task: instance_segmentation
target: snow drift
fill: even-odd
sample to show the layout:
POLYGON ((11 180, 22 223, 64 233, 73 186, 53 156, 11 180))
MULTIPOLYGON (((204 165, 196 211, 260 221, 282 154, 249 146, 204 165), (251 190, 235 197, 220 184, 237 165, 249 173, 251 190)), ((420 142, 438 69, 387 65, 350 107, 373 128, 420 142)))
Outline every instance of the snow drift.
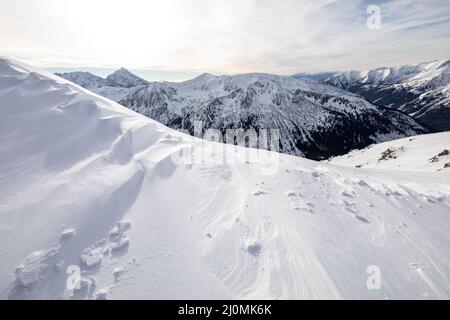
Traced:
POLYGON ((0 68, 0 280, 0 297, 4 299, 133 299, 156 298, 160 299, 275 298, 281 299, 438 298, 448 299, 450 295, 450 191, 448 171, 432 172, 408 172, 347 168, 261 151, 271 161, 205 161, 191 164, 175 161, 181 150, 224 148, 239 160, 258 151, 195 140, 55 76, 7 59, 0 59, 0 68), (378 270, 379 286, 370 285, 373 270, 378 270), (275 170, 264 170, 276 163, 275 170))

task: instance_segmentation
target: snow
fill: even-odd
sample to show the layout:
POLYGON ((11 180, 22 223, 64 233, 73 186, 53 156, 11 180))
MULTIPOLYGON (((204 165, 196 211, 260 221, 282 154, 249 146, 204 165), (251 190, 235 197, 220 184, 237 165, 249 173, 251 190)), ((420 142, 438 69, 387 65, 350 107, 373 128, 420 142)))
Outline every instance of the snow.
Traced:
POLYGON ((381 68, 364 71, 353 71, 338 73, 325 80, 328 84, 360 94, 374 104, 403 111, 433 132, 444 132, 450 130, 449 122, 450 112, 450 60, 439 60, 415 65, 409 65, 393 68, 381 68))
MULTIPOLYGON (((381 68, 363 71, 348 71, 335 74, 325 81, 327 83, 343 89, 348 89, 353 86, 367 85, 372 86, 378 86, 382 89, 392 88, 396 91, 403 90, 420 95, 420 98, 413 104, 426 105, 426 111, 422 110, 420 112, 422 113, 430 110, 448 106, 450 102, 450 91, 449 87, 450 79, 450 60, 437 60, 435 61, 422 63, 415 65, 409 65, 393 68, 381 68)), ((412 117, 418 114, 411 113, 412 117)), ((395 95, 392 100, 395 100, 395 95)))
MULTIPOLYGON (((201 123, 202 129, 217 129, 223 132, 227 129, 244 127, 248 129, 263 130, 277 129, 280 134, 279 152, 314 159, 324 159, 334 155, 343 154, 355 147, 364 147, 372 143, 428 132, 427 130, 405 114, 389 109, 382 109, 371 104, 359 96, 308 78, 298 78, 261 73, 216 76, 206 73, 190 80, 179 83, 155 82, 145 85, 127 86, 128 81, 137 77, 122 68, 106 79, 113 85, 101 87, 83 86, 93 92, 119 103, 124 106, 177 130, 194 135, 195 123, 201 123), (111 78, 123 77, 127 80, 115 85, 111 78), (334 142, 337 138, 345 142, 339 145, 334 142)), ((91 82, 74 74, 61 75, 81 85, 91 82)))
POLYGON ((57 73, 56 75, 62 78, 70 81, 91 91, 114 101, 119 101, 135 90, 150 83, 147 81, 133 74, 125 68, 117 70, 104 79, 88 72, 82 72, 78 71, 66 73, 57 73))
POLYGON ((77 72, 63 73, 56 73, 56 75, 68 80, 81 86, 87 89, 91 89, 101 88, 107 86, 107 81, 104 79, 98 76, 92 74, 88 72, 84 72, 78 71, 77 72))
MULTIPOLYGON (((226 97, 233 91, 239 89, 245 91, 250 87, 257 88, 260 94, 258 103, 264 105, 269 104, 273 105, 273 97, 275 93, 279 92, 283 93, 287 91, 303 90, 313 92, 318 92, 331 95, 335 97, 344 97, 352 102, 356 104, 364 104, 361 98, 353 94, 334 87, 322 84, 314 80, 305 78, 296 79, 289 76, 283 76, 261 73, 249 73, 230 76, 226 75, 216 76, 209 74, 203 74, 194 79, 178 83, 152 83, 149 89, 150 90, 152 85, 162 87, 169 91, 173 89, 180 98, 177 99, 168 105, 170 111, 180 114, 184 106, 191 105, 195 103, 207 101, 213 97, 226 97)), ((369 108, 374 107, 367 103, 365 107, 369 108)), ((337 103, 334 107, 339 107, 337 103)))
POLYGON ((280 152, 314 159, 323 159, 333 155, 345 153, 355 146, 363 147, 374 142, 385 141, 384 138, 399 138, 427 131, 405 114, 389 109, 382 109, 369 103, 361 97, 310 79, 295 79, 290 77, 256 73, 230 76, 216 76, 204 74, 194 79, 180 83, 155 83, 137 89, 118 102, 122 105, 178 130, 187 130, 190 134, 194 134, 195 122, 200 123, 207 129, 217 129, 223 131, 235 128, 275 129, 280 132, 280 152), (342 144, 333 143, 337 139, 341 139, 342 144))
POLYGON ((135 90, 135 89, 131 88, 115 87, 109 86, 106 86, 102 87, 90 89, 93 92, 101 96, 107 97, 109 99, 115 101, 119 101, 126 97, 129 94, 135 90))
MULTIPOLYGON (((0 299, 240 299, 339 299, 450 298, 450 191, 448 170, 412 171, 368 169, 317 162, 290 156, 201 141, 178 132, 57 77, 8 59, 0 59, 0 186, 0 299), (195 149, 208 154, 207 161, 190 163, 177 161, 179 153, 195 149), (375 265, 381 270, 381 289, 372 291, 367 285, 369 273, 375 265), (80 268, 79 286, 72 291, 66 286, 75 269, 80 268), (224 162, 210 152, 224 150, 236 160, 224 162), (269 161, 241 161, 249 155, 263 155, 269 161), (62 243, 61 234, 70 234, 62 243)), ((427 143, 436 147, 432 150, 441 151, 443 138, 436 136, 427 143)))
POLYGON ((355 150, 346 155, 329 159, 328 163, 345 166, 349 166, 363 168, 371 168, 388 170, 415 171, 429 172, 434 171, 450 171, 450 132, 444 132, 442 133, 423 135, 391 141, 373 145, 361 150, 355 150), (447 168, 445 164, 449 164, 447 168))
POLYGON ((124 68, 119 68, 121 69, 117 70, 108 76, 107 75, 106 81, 109 86, 117 87, 128 88, 144 85, 146 85, 149 83, 147 81, 135 75, 126 69, 124 68))
POLYGON ((384 67, 370 70, 360 71, 348 71, 337 73, 329 78, 328 82, 333 83, 339 87, 346 87, 356 82, 363 84, 379 85, 384 84, 400 84, 407 87, 436 87, 443 84, 448 84, 450 73, 450 66, 447 60, 437 60, 435 61, 422 63, 415 65, 406 65, 398 67, 384 67))

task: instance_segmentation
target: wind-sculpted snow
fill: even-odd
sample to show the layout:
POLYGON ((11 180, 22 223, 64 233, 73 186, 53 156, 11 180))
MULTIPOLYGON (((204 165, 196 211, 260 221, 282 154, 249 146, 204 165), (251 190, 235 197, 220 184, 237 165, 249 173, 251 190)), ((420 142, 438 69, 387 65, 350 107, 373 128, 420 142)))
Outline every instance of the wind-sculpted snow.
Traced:
POLYGON ((117 299, 148 298, 162 299, 277 298, 282 299, 403 298, 422 299, 450 297, 450 198, 449 173, 445 171, 423 173, 346 168, 270 152, 202 141, 180 133, 61 79, 14 61, 1 58, 0 63, 0 218, 0 297, 6 299, 117 299))

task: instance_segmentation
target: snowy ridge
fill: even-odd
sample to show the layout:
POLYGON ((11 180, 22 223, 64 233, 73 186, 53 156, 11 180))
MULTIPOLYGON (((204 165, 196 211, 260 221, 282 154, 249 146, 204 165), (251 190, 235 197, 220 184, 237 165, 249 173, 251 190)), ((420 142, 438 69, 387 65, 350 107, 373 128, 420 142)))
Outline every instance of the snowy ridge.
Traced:
POLYGON ((422 87, 435 88, 444 84, 448 84, 450 72, 450 61, 444 60, 438 60, 436 61, 422 63, 415 65, 408 65, 397 67, 384 67, 371 70, 361 71, 348 71, 336 74, 329 78, 327 82, 334 85, 345 89, 355 83, 376 85, 387 84, 402 84, 406 86, 415 87, 422 87))
POLYGON ((355 150, 346 155, 333 158, 326 162, 336 165, 351 166, 361 168, 371 168, 392 170, 413 171, 450 171, 450 132, 443 132, 443 133, 424 135, 413 137, 372 145, 362 150, 355 150))
POLYGON ((80 71, 65 73, 56 73, 56 75, 83 87, 84 88, 114 101, 118 101, 122 99, 134 90, 135 90, 150 83, 135 75, 126 69, 122 68, 117 70, 108 76, 105 79, 87 72, 80 72, 80 71))
POLYGON ((307 78, 312 79, 318 81, 323 81, 337 74, 335 73, 337 72, 319 72, 315 73, 297 73, 291 76, 298 79, 304 78, 307 78))
POLYGON ((339 73, 324 81, 325 83, 362 95, 372 103, 401 110, 409 114, 423 124, 435 131, 450 131, 450 60, 439 60, 415 65, 408 65, 395 68, 381 68, 365 71, 351 71, 339 73))
POLYGON ((246 161, 220 164, 214 161, 185 165, 174 161, 179 151, 204 146, 206 151, 221 147, 242 158, 257 151, 201 141, 173 130, 104 98, 92 94, 77 86, 17 62, 0 58, 0 185, 0 256, 0 297, 14 299, 112 299, 155 298, 159 299, 276 298, 282 299, 403 298, 450 298, 449 246, 450 242, 450 192, 448 171, 422 173, 346 168, 289 156, 260 151, 278 168, 269 174, 263 170, 265 163, 246 161), (382 273, 380 290, 369 290, 367 269, 375 265, 382 273), (68 275, 81 268, 79 285, 74 291, 67 286, 68 275))

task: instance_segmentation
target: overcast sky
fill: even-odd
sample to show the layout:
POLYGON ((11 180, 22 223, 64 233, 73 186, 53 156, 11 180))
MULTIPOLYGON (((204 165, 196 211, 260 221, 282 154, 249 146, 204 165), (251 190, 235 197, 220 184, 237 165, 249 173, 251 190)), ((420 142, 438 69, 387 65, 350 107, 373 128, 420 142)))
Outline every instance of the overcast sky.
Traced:
POLYGON ((49 68, 115 68, 123 66, 132 69, 144 69, 159 70, 161 77, 186 77, 198 72, 225 73, 264 72, 280 74, 334 70, 364 69, 382 66, 393 66, 430 60, 450 58, 450 0, 399 0, 393 1, 341 0, 103 0, 0 0, 0 54, 20 59, 38 66, 49 68), (381 30, 370 30, 367 26, 367 8, 371 3, 381 7, 381 30))

